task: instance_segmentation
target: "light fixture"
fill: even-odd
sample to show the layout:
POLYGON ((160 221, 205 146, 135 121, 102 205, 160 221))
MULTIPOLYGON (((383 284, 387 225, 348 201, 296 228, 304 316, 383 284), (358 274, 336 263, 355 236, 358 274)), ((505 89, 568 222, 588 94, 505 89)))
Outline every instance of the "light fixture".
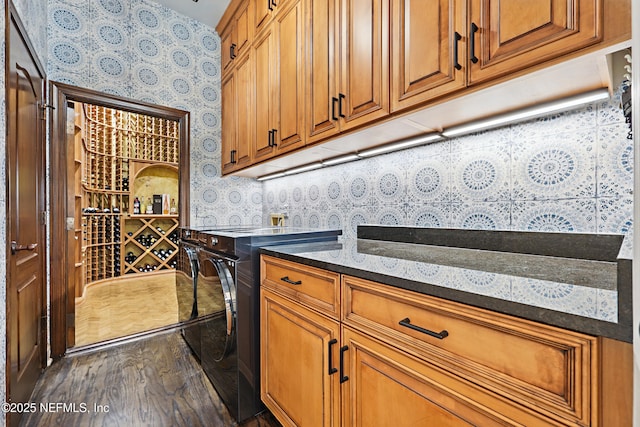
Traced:
POLYGON ((578 106, 609 98, 609 91, 605 88, 588 92, 578 95, 530 107, 510 113, 504 114, 458 126, 443 131, 442 135, 449 137, 456 136, 482 130, 493 128, 500 126, 557 112, 565 111, 578 106))
POLYGON ((284 172, 276 172, 278 173, 274 173, 267 175, 262 176, 257 178, 258 181, 263 181, 277 178, 282 177, 285 175, 284 172))
POLYGON ((337 157, 336 157, 322 161, 323 166, 329 166, 352 161, 360 159, 360 157, 356 154, 349 154, 337 157))
POLYGON ((290 175, 294 174, 308 171, 320 168, 323 166, 321 162, 317 162, 315 163, 309 164, 302 166, 283 171, 285 175, 290 175))
POLYGON ((429 135, 410 139, 394 143, 388 144, 359 152, 357 156, 364 157, 368 157, 399 150, 407 148, 413 147, 442 139, 442 136, 439 134, 433 134, 429 135))

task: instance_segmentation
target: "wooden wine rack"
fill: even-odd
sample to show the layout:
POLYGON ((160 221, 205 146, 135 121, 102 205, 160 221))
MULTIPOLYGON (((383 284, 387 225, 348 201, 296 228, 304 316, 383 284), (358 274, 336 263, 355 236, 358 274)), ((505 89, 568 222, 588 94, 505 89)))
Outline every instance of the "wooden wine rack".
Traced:
POLYGON ((178 228, 179 222, 177 216, 140 216, 124 219, 125 226, 123 262, 125 274, 144 272, 166 269, 175 269, 177 260, 178 248, 178 228), (168 254, 165 258, 161 257, 158 253, 163 251, 168 254))
POLYGON ((76 104, 76 128, 81 128, 81 143, 76 142, 76 183, 80 175, 80 185, 76 189, 76 221, 80 220, 83 228, 76 233, 82 240, 82 265, 84 285, 96 281, 120 276, 128 273, 139 272, 138 266, 143 262, 164 269, 173 267, 175 263, 172 259, 162 259, 153 253, 154 248, 165 250, 171 249, 175 255, 178 249, 170 237, 179 223, 177 215, 170 216, 164 215, 144 217, 136 215, 135 219, 128 219, 133 199, 132 190, 136 172, 142 164, 168 166, 177 170, 179 159, 179 123, 176 121, 87 104, 76 104), (145 248, 134 239, 120 232, 125 229, 135 237, 156 230, 157 241, 153 248, 145 248), (133 251, 140 260, 130 265, 125 262, 126 253, 133 251), (168 235, 157 231, 158 226, 168 235))

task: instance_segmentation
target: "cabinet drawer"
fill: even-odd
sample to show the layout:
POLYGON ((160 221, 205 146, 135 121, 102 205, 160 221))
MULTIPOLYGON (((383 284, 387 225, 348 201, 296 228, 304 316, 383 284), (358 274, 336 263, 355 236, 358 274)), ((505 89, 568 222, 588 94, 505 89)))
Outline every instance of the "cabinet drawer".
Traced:
POLYGON ((596 412, 592 413, 592 400, 596 400, 597 380, 597 342, 596 338, 420 294, 343 275, 343 302, 342 315, 344 324, 364 331, 480 386, 558 421, 588 425, 596 425, 596 412))
POLYGON ((335 318, 339 318, 340 278, 339 274, 312 267, 307 266, 268 256, 261 256, 261 281, 262 285, 292 299, 335 318))

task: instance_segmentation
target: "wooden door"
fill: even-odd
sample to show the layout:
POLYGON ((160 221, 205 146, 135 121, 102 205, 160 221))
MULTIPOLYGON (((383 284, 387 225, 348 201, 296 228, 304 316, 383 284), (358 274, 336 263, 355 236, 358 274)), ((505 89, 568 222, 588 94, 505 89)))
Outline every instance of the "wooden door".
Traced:
POLYGON ((336 102, 339 92, 338 83, 339 79, 338 10, 338 0, 306 0, 306 5, 310 18, 307 24, 306 57, 306 63, 308 67, 306 71, 307 78, 306 97, 307 143, 326 138, 339 132, 339 121, 336 102))
POLYGON ((272 140, 273 131, 275 128, 274 118, 275 100, 276 93, 274 88, 275 58, 275 37, 271 27, 261 35, 256 41, 253 48, 254 62, 255 100, 255 134, 254 147, 252 151, 252 156, 255 161, 259 161, 270 157, 275 150, 272 140))
POLYGON ((339 103, 342 116, 342 129, 355 127, 388 115, 389 109, 389 0, 342 0, 341 29, 341 77, 339 103))
POLYGON ((277 43, 276 51, 275 88, 276 98, 274 124, 274 137, 275 149, 279 152, 283 152, 304 144, 304 91, 305 69, 304 56, 303 3, 299 0, 287 4, 289 7, 280 10, 272 25, 276 27, 275 31, 277 43))
POLYGON ((392 26, 391 49, 392 65, 391 88, 391 110, 396 111, 413 106, 465 87, 466 83, 465 75, 468 68, 466 64, 466 44, 463 38, 465 31, 464 13, 466 9, 464 0, 392 0, 391 15, 392 26))
MULTIPOLYGON (((8 62, 7 125, 8 132, 7 147, 8 216, 7 221, 7 332, 8 400, 14 402, 27 402, 44 365, 44 305, 45 261, 44 150, 43 113, 41 109, 43 96, 43 81, 44 75, 23 39, 16 23, 11 18, 8 62)), ((8 414, 11 425, 18 425, 20 414, 8 414)))
POLYGON ((236 60, 237 61, 235 73, 236 86, 235 90, 236 108, 235 112, 236 134, 236 152, 235 157, 236 165, 236 169, 246 166, 251 162, 251 151, 255 137, 254 130, 254 124, 252 112, 253 102, 253 90, 252 63, 248 52, 245 56, 236 60))
POLYGON ((307 309, 268 290, 261 288, 261 399, 284 426, 305 426, 336 427, 340 426, 339 395, 339 371, 338 367, 339 345, 339 323, 307 309))
POLYGON ((388 426, 405 427, 423 426, 428 427, 455 427, 521 425, 473 402, 472 397, 463 394, 457 389, 460 382, 456 377, 407 355, 393 347, 387 346, 352 329, 343 327, 343 342, 348 348, 345 354, 347 362, 346 375, 350 378, 342 384, 343 413, 342 418, 343 426, 374 427, 384 427, 388 426))
POLYGON ((602 0, 527 0, 471 0, 469 30, 470 85, 475 83, 523 69, 580 49, 600 41, 602 37, 601 13, 602 9, 602 0))
MULTIPOLYGON (((276 7, 278 6, 274 0, 251 0, 254 10, 253 9, 254 23, 254 30, 256 34, 263 29, 267 27, 272 17, 276 7)), ((280 0, 277 1, 279 4, 280 0)))
POLYGON ((236 162, 237 154, 236 115, 236 75, 232 73, 225 77, 221 84, 222 119, 221 140, 221 155, 222 173, 228 173, 236 169, 237 160, 236 162))

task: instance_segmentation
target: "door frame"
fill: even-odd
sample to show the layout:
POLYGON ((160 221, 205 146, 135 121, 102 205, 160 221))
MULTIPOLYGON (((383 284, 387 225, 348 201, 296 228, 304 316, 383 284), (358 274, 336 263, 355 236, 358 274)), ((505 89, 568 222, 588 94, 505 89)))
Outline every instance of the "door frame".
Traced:
POLYGON ((189 206, 190 158, 189 129, 190 123, 189 112, 173 108, 160 106, 114 95, 103 93, 58 82, 49 81, 49 102, 52 107, 50 124, 50 185, 51 269, 50 276, 51 355, 54 360, 61 358, 70 346, 70 340, 67 335, 68 326, 73 325, 74 317, 67 314, 74 313, 75 295, 68 295, 69 283, 73 278, 75 227, 68 227, 65 219, 74 217, 74 213, 68 205, 68 191, 74 189, 73 184, 67 182, 67 170, 68 160, 73 153, 67 153, 67 102, 81 102, 178 121, 180 126, 179 145, 180 154, 179 173, 179 211, 184 213, 180 218, 180 226, 189 225, 189 206))

